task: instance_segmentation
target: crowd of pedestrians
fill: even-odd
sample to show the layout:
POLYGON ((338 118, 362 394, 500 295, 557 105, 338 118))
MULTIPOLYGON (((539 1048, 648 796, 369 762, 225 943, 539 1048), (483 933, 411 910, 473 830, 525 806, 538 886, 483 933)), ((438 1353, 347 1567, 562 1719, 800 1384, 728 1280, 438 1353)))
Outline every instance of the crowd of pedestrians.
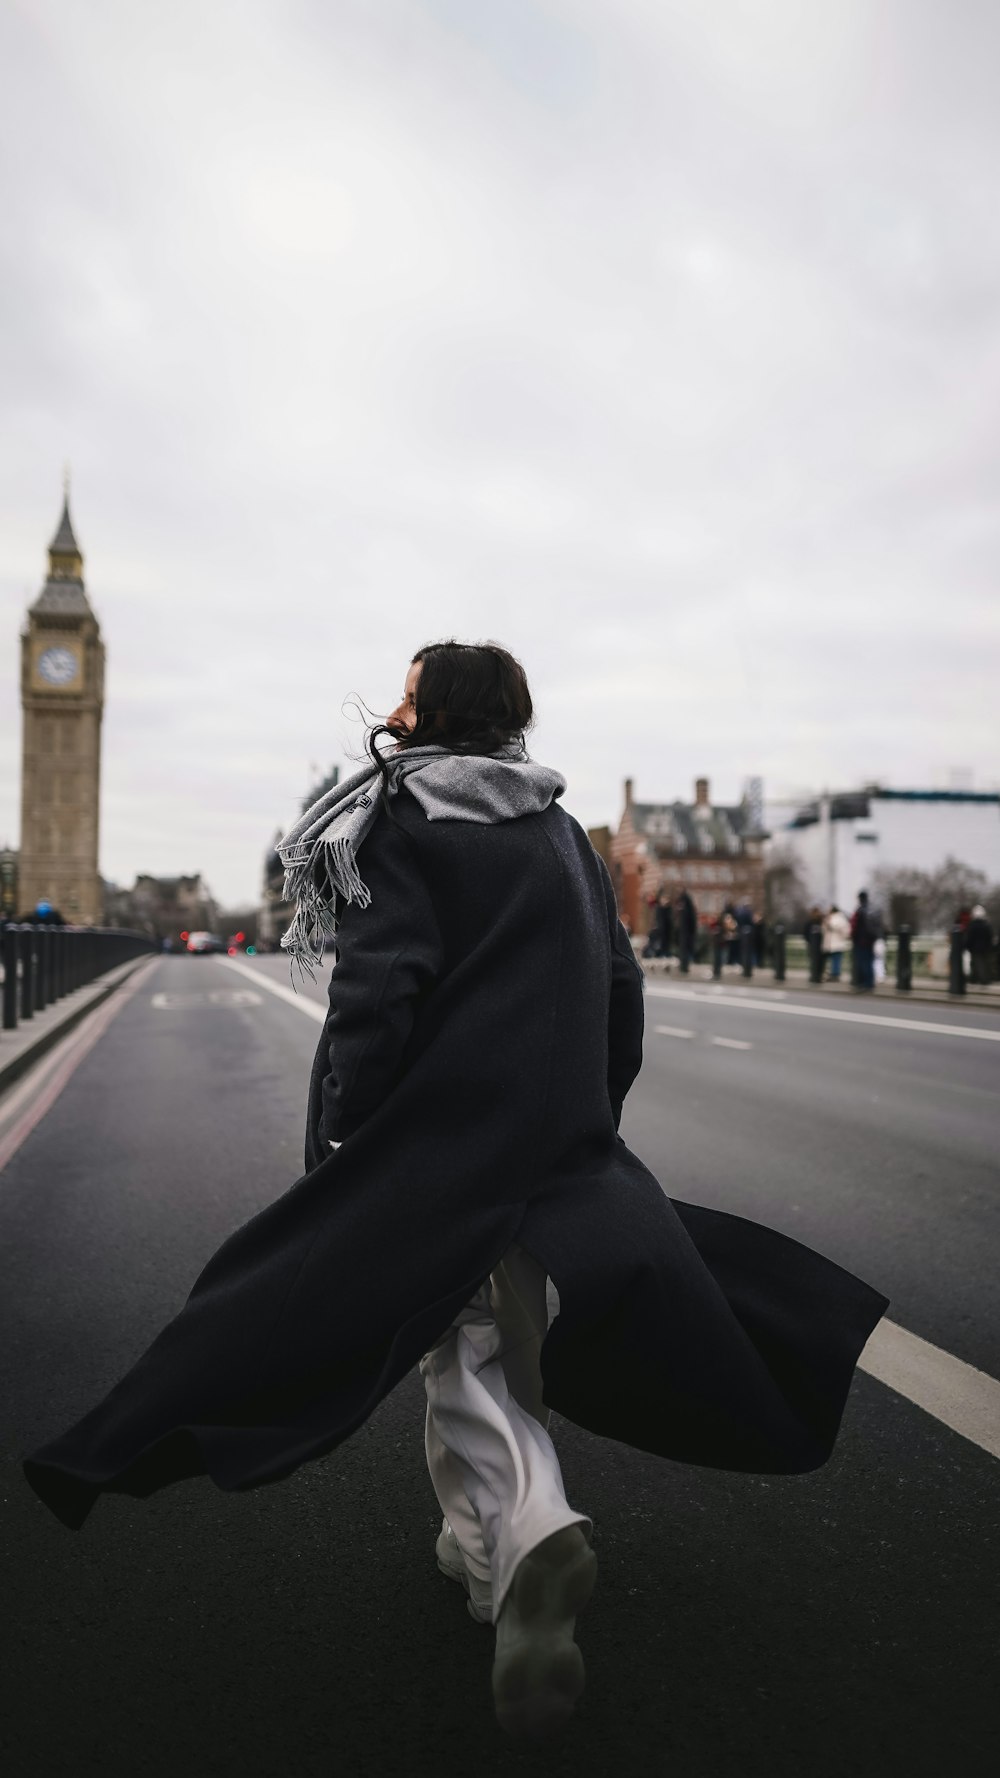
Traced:
POLYGON ((860 991, 870 991, 886 976, 886 937, 881 915, 870 906, 868 893, 861 890, 855 910, 850 917, 834 903, 825 911, 816 903, 810 910, 801 929, 809 951, 814 980, 841 981, 844 953, 851 948, 851 984, 860 991))
POLYGON ((686 889, 673 896, 665 890, 647 900, 650 913, 649 933, 643 951, 643 958, 669 958, 676 955, 682 972, 686 972, 691 962, 711 954, 716 938, 722 938, 724 963, 738 964, 743 961, 744 934, 749 934, 750 956, 756 966, 763 966, 768 954, 768 933, 763 915, 747 904, 727 904, 720 914, 700 923, 694 899, 686 889))
MULTIPOLYGON (((739 965, 749 960, 758 969, 772 958, 771 935, 763 914, 746 903, 726 905, 721 913, 701 922, 689 891, 674 894, 664 890, 648 900, 650 916, 648 936, 642 953, 644 959, 677 957, 682 974, 688 970, 692 961, 712 958, 720 945, 722 964, 739 965)), ((799 929, 807 944, 813 981, 839 983, 844 979, 845 955, 849 952, 849 981, 857 991, 872 991, 887 975, 887 935, 881 913, 871 905, 867 891, 861 891, 851 916, 834 904, 825 909, 814 903, 799 929)), ((966 974, 973 985, 986 986, 1000 978, 1000 939, 982 904, 958 909, 955 924, 961 932, 966 974)))
POLYGON ((699 952, 699 923, 695 904, 688 890, 681 890, 675 897, 665 890, 649 900, 651 916, 649 933, 643 956, 667 958, 676 954, 682 972, 686 972, 699 952))

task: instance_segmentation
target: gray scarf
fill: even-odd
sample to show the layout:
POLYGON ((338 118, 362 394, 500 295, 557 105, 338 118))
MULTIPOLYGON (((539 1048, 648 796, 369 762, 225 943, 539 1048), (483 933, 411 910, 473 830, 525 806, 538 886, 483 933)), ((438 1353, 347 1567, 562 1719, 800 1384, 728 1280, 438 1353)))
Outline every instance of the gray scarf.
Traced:
MULTIPOLYGON (((340 908, 352 902, 367 908, 372 898, 358 871, 357 854, 381 810, 380 775, 375 766, 365 766, 316 801, 276 846, 285 869, 284 898, 296 901, 296 915, 279 942, 299 971, 314 977, 314 965, 323 963, 326 938, 336 933, 340 908)), ((404 783, 430 820, 455 819, 490 825, 544 810, 567 788, 560 774, 532 761, 521 744, 513 743, 490 755, 464 755, 437 744, 398 749, 386 757, 389 798, 397 796, 404 783)))

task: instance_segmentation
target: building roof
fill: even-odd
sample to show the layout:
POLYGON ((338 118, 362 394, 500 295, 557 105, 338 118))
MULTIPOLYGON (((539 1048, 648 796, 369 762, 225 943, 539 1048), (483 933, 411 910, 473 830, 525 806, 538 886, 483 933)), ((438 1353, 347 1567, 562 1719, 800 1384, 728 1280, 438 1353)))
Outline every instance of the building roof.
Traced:
MULTIPOLYGON (((850 820, 869 817, 872 791, 836 793, 830 797, 830 820, 850 820)), ((789 824, 789 828, 802 828, 817 823, 820 818, 820 798, 802 806, 789 824)))
POLYGON ((49 546, 50 553, 80 555, 81 552, 74 533, 70 516, 67 491, 65 497, 61 516, 57 530, 49 546))
POLYGON ((738 853, 747 837, 760 837, 749 825, 749 813, 745 805, 701 805, 678 802, 659 804, 633 802, 628 805, 634 830, 664 853, 738 853))
POLYGON ((64 578, 56 580, 48 579, 30 609, 31 613, 51 613, 67 615, 94 616, 93 612, 86 595, 82 580, 64 578))
MULTIPOLYGON (((831 794, 830 799, 830 820, 852 820, 869 818, 872 813, 872 802, 895 802, 953 804, 989 804, 1000 805, 1000 791, 944 790, 892 790, 873 785, 865 790, 831 794)), ((793 829, 802 829, 820 821, 821 799, 817 798, 803 805, 787 825, 793 829)))
POLYGON ((879 800, 946 803, 1000 804, 1000 790, 985 791, 946 789, 942 790, 901 790, 879 789, 871 793, 879 800))

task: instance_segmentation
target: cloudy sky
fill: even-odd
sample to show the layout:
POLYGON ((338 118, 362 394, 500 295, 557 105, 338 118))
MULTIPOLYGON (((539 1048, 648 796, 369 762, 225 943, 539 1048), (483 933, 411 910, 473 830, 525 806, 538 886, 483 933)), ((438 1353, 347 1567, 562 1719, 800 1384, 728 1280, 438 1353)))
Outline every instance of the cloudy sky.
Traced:
POLYGON ((625 774, 647 800, 688 796, 697 773, 726 801, 757 773, 769 793, 878 779, 900 788, 943 785, 956 767, 996 785, 1000 646, 1000 105, 1000 8, 985 0, 247 0, 9 0, 0 15, 0 730, 0 838, 17 842, 20 729, 16 652, 24 609, 40 586, 68 458, 87 585, 108 646, 101 869, 111 879, 200 869, 227 903, 254 898, 264 850, 320 767, 358 755, 363 727, 351 700, 391 708, 414 648, 441 635, 499 638, 526 663, 540 714, 531 750, 568 775, 567 807, 587 824, 618 820, 625 774))

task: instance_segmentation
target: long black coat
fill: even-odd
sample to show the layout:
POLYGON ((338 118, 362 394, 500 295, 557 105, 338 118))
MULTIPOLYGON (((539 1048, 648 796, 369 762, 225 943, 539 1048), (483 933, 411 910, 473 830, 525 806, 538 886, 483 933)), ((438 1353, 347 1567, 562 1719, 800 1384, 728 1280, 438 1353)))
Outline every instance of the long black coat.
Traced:
POLYGON ((877 1291, 788 1237, 733 1215, 673 1201, 616 1134, 623 1099, 641 1063, 642 977, 617 917, 609 877, 582 830, 559 806, 493 826, 427 818, 406 791, 375 824, 359 858, 372 906, 344 910, 327 1021, 310 1084, 305 1176, 226 1241, 200 1275, 184 1308, 101 1404, 24 1464, 29 1481, 67 1525, 81 1524, 100 1490, 146 1495, 166 1483, 205 1471, 225 1490, 271 1483, 346 1439, 444 1331, 516 1238, 553 1278, 561 1303, 540 1358, 547 1405, 592 1431, 689 1463, 766 1472, 798 1472, 822 1464, 834 1443, 856 1359, 888 1302, 877 1291))

